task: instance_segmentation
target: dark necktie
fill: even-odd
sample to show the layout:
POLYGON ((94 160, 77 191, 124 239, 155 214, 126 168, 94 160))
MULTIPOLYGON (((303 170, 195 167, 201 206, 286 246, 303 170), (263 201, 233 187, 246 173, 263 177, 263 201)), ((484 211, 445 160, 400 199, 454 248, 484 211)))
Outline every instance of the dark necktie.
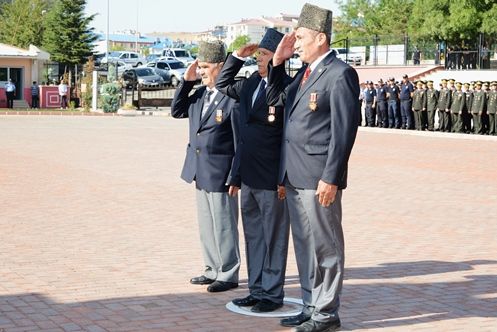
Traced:
POLYGON ((209 92, 208 90, 204 98, 204 103, 202 111, 201 117, 205 117, 204 116, 211 103, 211 97, 214 92, 215 91, 211 90, 209 92))
POLYGON ((258 100, 264 93, 265 95, 266 89, 266 82, 263 78, 260 83, 259 90, 258 89, 257 95, 253 102, 254 105, 257 99, 258 100))
POLYGON ((301 86, 303 86, 305 82, 306 82, 309 77, 311 73, 311 71, 310 66, 307 66, 307 67, 302 78, 301 82, 301 86))

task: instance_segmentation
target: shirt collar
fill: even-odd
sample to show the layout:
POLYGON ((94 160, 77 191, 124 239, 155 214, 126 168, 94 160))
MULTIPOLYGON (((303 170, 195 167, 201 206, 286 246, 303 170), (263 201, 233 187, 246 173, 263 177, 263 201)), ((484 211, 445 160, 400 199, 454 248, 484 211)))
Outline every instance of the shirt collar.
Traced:
POLYGON ((317 66, 321 63, 324 58, 332 52, 331 48, 330 50, 317 58, 316 60, 309 65, 311 72, 315 70, 317 66))

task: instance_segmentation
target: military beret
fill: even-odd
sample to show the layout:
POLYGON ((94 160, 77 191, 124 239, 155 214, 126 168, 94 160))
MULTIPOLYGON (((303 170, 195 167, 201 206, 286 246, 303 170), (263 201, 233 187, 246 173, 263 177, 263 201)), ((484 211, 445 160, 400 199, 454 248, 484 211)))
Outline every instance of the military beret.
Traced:
POLYGON ((390 77, 389 80, 390 81, 395 81, 395 78, 394 77, 390 77))
POLYGON ((469 87, 471 85, 468 83, 464 83, 465 88, 466 87, 469 87))
POLYGON ((479 85, 481 86, 482 84, 482 82, 480 81, 478 81, 474 84, 479 85))
POLYGON ((378 83, 383 83, 383 80, 380 78, 378 81, 378 83))
POLYGON ((264 36, 259 44, 259 47, 262 48, 266 49, 274 53, 283 36, 283 34, 272 28, 268 28, 264 36))
POLYGON ((307 3, 305 3, 301 11, 298 22, 297 28, 304 27, 315 31, 324 33, 328 36, 331 36, 332 24, 332 11, 307 3))
POLYGON ((428 82, 427 80, 427 85, 433 85, 434 82, 430 80, 428 82))
POLYGON ((402 77, 403 79, 408 78, 408 75, 406 74, 405 73, 402 77))
POLYGON ((442 78, 441 83, 447 83, 447 79, 443 79, 442 78))
POLYGON ((483 84, 481 85, 485 86, 489 86, 488 82, 483 82, 483 84))
POLYGON ((492 81, 490 85, 493 86, 497 86, 497 81, 492 81))
POLYGON ((416 85, 423 85, 423 82, 420 80, 416 82, 416 85))
POLYGON ((453 79, 449 79, 450 84, 451 83, 454 83, 456 81, 453 79))
POLYGON ((226 50, 224 45, 221 41, 217 41, 209 42, 201 41, 199 44, 199 52, 197 57, 200 62, 215 63, 219 63, 224 61, 226 56, 226 50))
POLYGON ((457 85, 455 86, 462 86, 462 84, 463 83, 459 82, 454 83, 457 85))

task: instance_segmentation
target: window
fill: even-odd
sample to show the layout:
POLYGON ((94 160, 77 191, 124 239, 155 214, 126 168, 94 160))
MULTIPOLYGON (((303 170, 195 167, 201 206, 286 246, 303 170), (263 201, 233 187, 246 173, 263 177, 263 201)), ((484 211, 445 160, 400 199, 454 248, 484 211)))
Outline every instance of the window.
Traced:
POLYGON ((6 68, 0 68, 0 80, 1 82, 8 81, 8 69, 6 68))

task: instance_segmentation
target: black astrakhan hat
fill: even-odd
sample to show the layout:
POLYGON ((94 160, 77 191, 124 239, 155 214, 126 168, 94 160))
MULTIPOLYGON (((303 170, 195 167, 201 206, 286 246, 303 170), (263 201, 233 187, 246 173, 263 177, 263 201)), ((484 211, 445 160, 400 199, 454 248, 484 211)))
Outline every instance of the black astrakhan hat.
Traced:
POLYGON ((263 38, 259 44, 259 47, 262 48, 266 49, 274 53, 283 36, 283 34, 272 28, 268 28, 263 38))

